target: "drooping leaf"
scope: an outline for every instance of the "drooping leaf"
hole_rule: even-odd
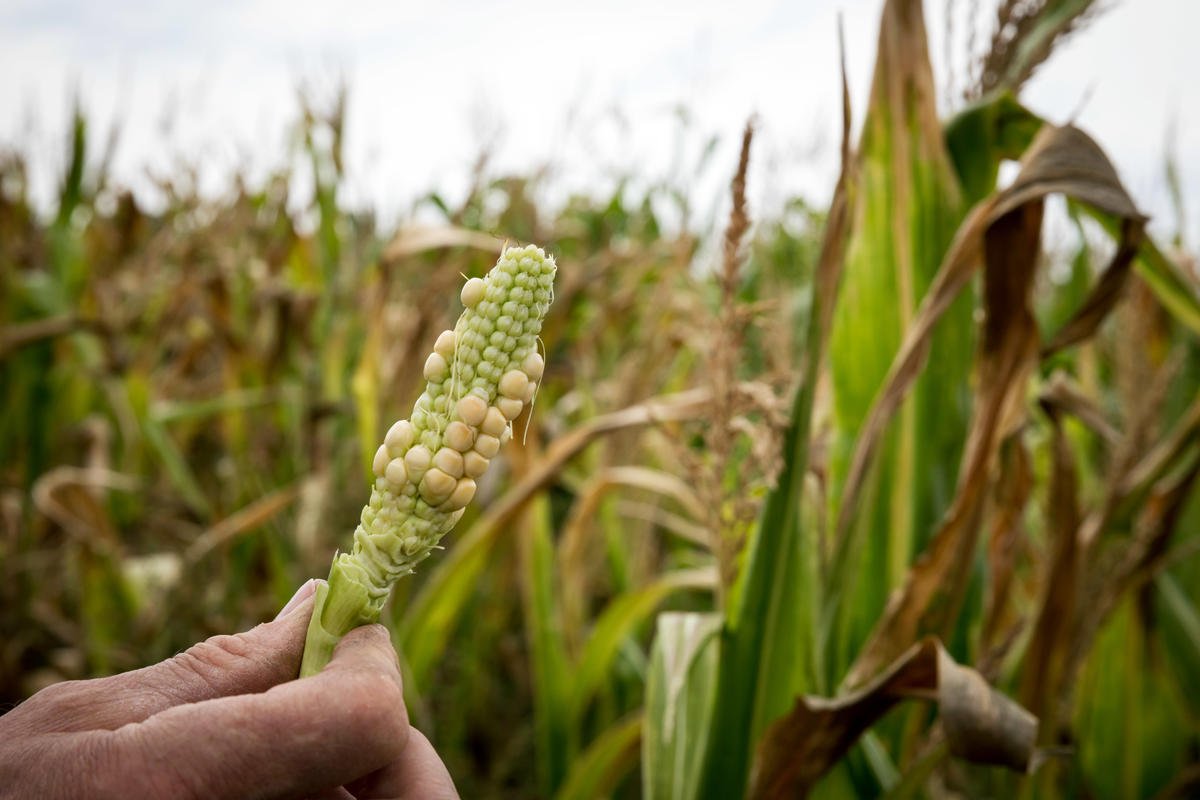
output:
[[[1134,267],[1138,275],[1151,289],[1156,297],[1171,314],[1195,333],[1200,335],[1200,287],[1163,253],[1151,239],[1147,238],[1142,241]],[[1090,208],[1087,213],[1095,219],[1113,236],[1119,230],[1120,220],[1112,215]]]
[[[1034,746],[1038,722],[1034,716],[988,684],[975,670],[957,664],[932,636],[911,647],[872,682],[855,693],[832,699],[808,696],[797,698],[790,714],[770,725],[758,748],[749,796],[757,800],[803,797],[816,782],[878,718],[903,699],[933,700],[938,703],[941,723],[951,755],[970,761],[1000,765],[1022,772],[1032,770],[1039,759]]]

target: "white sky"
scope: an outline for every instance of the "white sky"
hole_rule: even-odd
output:
[[[706,136],[718,133],[722,147],[698,187],[699,203],[719,202],[729,175],[741,126],[752,111],[761,119],[750,190],[762,209],[793,193],[823,204],[832,190],[838,126],[837,13],[844,13],[855,119],[861,119],[873,64],[880,0],[840,0],[665,3],[621,0],[587,6],[562,2],[319,3],[312,0],[215,0],[208,2],[0,0],[0,143],[32,154],[36,196],[50,198],[64,158],[65,125],[73,91],[79,89],[98,152],[114,119],[121,127],[115,178],[153,200],[146,169],[169,173],[180,155],[198,166],[203,188],[217,192],[235,166],[257,176],[288,158],[288,125],[297,115],[296,88],[302,78],[328,88],[341,75],[350,87],[345,202],[379,208],[385,225],[433,187],[454,199],[462,195],[472,163],[484,143],[494,145],[496,169],[525,169],[552,162],[558,188],[606,191],[614,168],[650,177],[689,176]],[[1066,45],[1033,79],[1022,98],[1031,108],[1059,122],[1073,116],[1107,149],[1135,199],[1162,226],[1173,226],[1163,173],[1166,134],[1173,123],[1189,208],[1189,232],[1200,233],[1200,68],[1194,44],[1200,13],[1197,0],[1125,0]],[[941,70],[944,0],[930,0],[926,9],[936,69]],[[674,109],[682,105],[692,113],[692,125],[681,141]],[[956,56],[964,52],[962,19]],[[971,3],[957,0],[959,17]]]

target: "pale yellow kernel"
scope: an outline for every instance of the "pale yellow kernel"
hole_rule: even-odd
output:
[[[408,420],[399,420],[391,426],[385,437],[385,445],[395,456],[402,453],[412,445],[414,438],[414,429]]]
[[[498,385],[499,393],[509,398],[521,399],[525,391],[526,385],[529,380],[527,375],[520,370],[513,369],[505,373],[500,380]]]
[[[463,478],[457,482],[455,489],[452,492],[446,502],[448,510],[456,510],[465,507],[471,500],[474,496],[476,489],[476,484],[474,480],[470,478]]]
[[[468,425],[460,421],[454,421],[448,425],[444,435],[444,441],[450,447],[460,452],[464,452],[470,449],[474,441],[474,433]]]
[[[398,458],[390,461],[386,466],[385,476],[389,484],[394,488],[399,488],[403,486],[407,483],[408,473],[406,465],[404,460]]]
[[[505,397],[501,397],[496,401],[496,406],[506,418],[511,421],[519,416],[525,404],[519,399]]]
[[[481,398],[476,395],[468,395],[460,400],[457,407],[458,415],[463,422],[471,426],[478,426],[483,420],[486,414],[487,408],[486,402]]]
[[[452,513],[449,518],[452,520],[451,525],[456,524],[461,518],[465,512],[465,508],[460,508]]]
[[[444,375],[447,369],[447,361],[440,353],[434,352],[429,355],[425,363],[423,373],[426,380],[432,381],[436,380]]]
[[[498,437],[493,436],[486,434],[481,434],[475,440],[474,450],[486,458],[491,459],[498,453],[500,444]]]
[[[386,444],[379,446],[376,452],[373,460],[372,469],[375,476],[383,478],[390,459],[390,455]]]
[[[545,365],[543,357],[535,351],[528,354],[522,362],[521,367],[531,380],[535,381],[539,381],[542,377]]]
[[[408,470],[414,477],[423,473],[429,469],[432,460],[430,452],[424,445],[416,445],[408,450],[404,457],[404,461]]]
[[[486,287],[484,281],[477,277],[468,280],[463,287],[461,294],[461,300],[464,306],[468,307],[472,307],[479,303],[484,297]]]
[[[444,330],[438,337],[434,346],[434,351],[449,360],[453,355],[455,348],[455,335],[453,331],[449,330]]]
[[[511,439],[512,433],[511,427],[506,427],[501,433],[499,437],[500,444],[503,446],[505,444]]]
[[[424,475],[420,484],[421,497],[431,504],[442,503],[456,488],[456,480],[451,476],[437,468],[431,468]]]
[[[496,408],[489,408],[484,420],[480,425],[480,429],[483,433],[494,436],[498,436],[508,428],[508,422],[501,411]]]
[[[524,403],[530,403],[535,395],[537,388],[537,384],[534,380],[529,380],[524,388],[524,392],[521,398]]]
[[[485,473],[489,464],[489,459],[477,452],[473,450],[468,452],[464,453],[464,475],[471,478],[477,478]]]
[[[463,470],[463,460],[461,452],[451,447],[443,447],[436,452],[433,459],[433,465],[438,469],[446,473],[455,478],[461,477]]]

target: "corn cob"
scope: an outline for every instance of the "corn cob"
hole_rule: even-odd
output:
[[[556,263],[538,247],[507,248],[487,277],[468,279],[460,294],[465,309],[453,330],[443,331],[423,367],[427,384],[409,419],[394,423],[373,458],[374,484],[354,534],[352,551],[335,555],[327,582],[318,588],[301,668],[301,677],[317,673],[329,660],[339,638],[355,627],[376,621],[395,581],[414,571],[462,515],[475,492],[476,482],[511,434],[511,423],[532,400],[545,363],[538,351],[538,335],[551,299]]]

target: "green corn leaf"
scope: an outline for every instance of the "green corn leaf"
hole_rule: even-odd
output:
[[[944,126],[944,136],[947,150],[962,188],[964,207],[970,207],[991,193],[996,187],[999,169],[1003,160],[1018,160],[1028,147],[1043,123],[1042,119],[1021,105],[1011,93],[1001,92],[990,96],[967,107],[953,116]]]
[[[574,731],[568,724],[569,676],[565,641],[557,614],[554,593],[554,551],[550,528],[548,499],[543,493],[530,504],[522,520],[519,543],[524,581],[526,632],[529,640],[535,720],[535,748],[542,796],[551,796],[564,782],[575,751]]]
[[[643,796],[649,800],[689,800],[697,796],[701,760],[712,719],[717,661],[715,637],[721,627],[721,618],[714,614],[667,612],[658,617],[646,689],[646,719],[642,745],[642,778]]]
[[[1200,714],[1200,613],[1195,604],[1170,572],[1164,572],[1155,579],[1158,606],[1161,610],[1160,620],[1164,650],[1175,669],[1176,680],[1185,699],[1193,714]]]
[[[558,800],[590,800],[594,798],[607,796],[637,763],[638,747],[642,732],[643,722],[641,714],[634,714],[618,722],[603,733],[572,763],[570,771],[562,788],[554,797]]]
[[[205,518],[211,517],[212,511],[210,503],[189,465],[163,425],[149,413],[139,416],[142,434],[145,440],[158,457],[171,481],[179,492],[181,497],[193,511]]]
[[[1188,725],[1181,713],[1182,705],[1147,649],[1147,630],[1143,627],[1132,598],[1127,598],[1100,633],[1077,686],[1077,718],[1071,728],[1079,736],[1077,763],[1087,795],[1100,799],[1156,796],[1182,769],[1189,740]],[[1049,797],[1057,770],[1049,763],[1036,781]]]
[[[769,494],[760,524],[748,545],[748,559],[733,608],[721,636],[717,697],[698,797],[715,798],[739,797],[745,787],[753,745],[770,720],[787,710],[793,697],[807,688],[804,674],[805,652],[811,645],[811,581],[806,581],[812,554],[803,548],[799,504],[803,491],[803,478],[808,462],[809,428],[812,410],[813,382],[806,382],[796,394],[791,421],[784,439],[785,463],[776,488]]]
[[[917,309],[965,212],[965,205],[937,111],[921,4],[912,0],[890,0],[883,11],[875,76],[859,150],[860,174],[843,279],[830,337],[830,364],[833,382],[835,436],[831,458],[831,489],[838,522],[831,585],[838,587],[830,681],[836,682],[878,619],[890,591],[902,581],[912,556],[921,549],[952,498],[970,410],[969,383],[975,330],[970,288],[955,300],[934,336],[928,366],[891,426],[871,476],[873,501],[854,508],[838,508],[840,489],[846,475],[853,444]],[[982,168],[958,167],[977,184],[994,178],[993,156],[988,154]],[[991,117],[1021,114],[998,107],[991,108]],[[977,123],[996,126],[994,119]]]

